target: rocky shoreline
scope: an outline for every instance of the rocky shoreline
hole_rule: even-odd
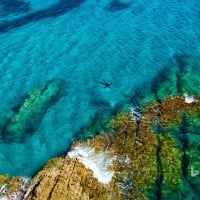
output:
[[[144,200],[148,199],[163,200],[174,199],[178,200],[185,199],[197,200],[199,196],[200,176],[199,172],[200,168],[199,154],[200,148],[200,137],[199,132],[200,124],[199,120],[200,114],[200,83],[199,79],[200,59],[195,57],[188,57],[177,61],[177,65],[166,70],[164,79],[159,77],[149,87],[145,87],[142,96],[137,90],[134,94],[134,102],[130,103],[125,109],[119,110],[117,114],[108,120],[107,127],[110,127],[110,132],[85,140],[74,142],[65,157],[54,158],[48,162],[40,172],[31,180],[26,178],[18,177],[10,178],[6,176],[0,176],[0,199],[6,200],[8,199],[45,200],[49,199],[54,200],[106,200],[113,199],[117,200],[132,199]],[[133,100],[133,96],[129,97]]]

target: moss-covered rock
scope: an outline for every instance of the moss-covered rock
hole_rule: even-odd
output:
[[[161,162],[161,170],[162,180],[161,187],[162,199],[169,199],[169,197],[172,199],[181,199],[181,191],[185,189],[184,186],[184,181],[182,177],[182,160],[183,152],[181,151],[181,147],[180,145],[173,136],[173,135],[165,133],[166,134],[163,134],[158,136],[160,141],[160,149],[159,154]]]

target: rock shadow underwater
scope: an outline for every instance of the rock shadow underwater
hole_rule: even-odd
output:
[[[16,19],[9,20],[4,22],[0,23],[0,33],[4,33],[9,31],[15,28],[23,26],[32,22],[41,20],[43,19],[57,17],[64,14],[77,7],[81,5],[86,0],[60,0],[57,4],[53,5],[48,8],[36,11],[31,13],[27,13],[25,16],[19,17]],[[16,2],[15,3],[16,5]],[[12,10],[13,12],[13,9]]]
[[[124,10],[130,7],[130,5],[128,3],[120,1],[121,0],[111,0],[111,1],[104,9],[107,11],[112,12],[116,12]]]
[[[0,0],[1,11],[3,14],[4,15],[15,13],[25,13],[29,11],[30,9],[30,4],[27,2],[20,0]]]

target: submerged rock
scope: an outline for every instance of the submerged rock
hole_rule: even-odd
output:
[[[148,83],[144,83],[144,85],[138,88],[132,95],[132,101],[134,101],[138,102],[138,104],[142,106],[146,106],[154,101],[161,101],[166,98],[172,98],[172,97],[185,94],[189,97],[193,95],[199,95],[200,93],[200,81],[199,77],[200,73],[199,68],[200,70],[200,57],[184,57],[179,56],[176,61],[178,61],[176,63],[170,66],[170,65],[162,69],[157,75],[152,82]]]
[[[6,142],[11,141],[18,142],[23,141],[27,134],[33,133],[47,110],[56,99],[58,97],[60,90],[60,82],[58,81],[50,81],[42,88],[37,89],[31,92],[24,101],[21,105],[17,106],[17,107],[14,112],[3,126],[2,129],[2,137]]]

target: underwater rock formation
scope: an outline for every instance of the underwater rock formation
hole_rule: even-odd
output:
[[[23,141],[26,136],[27,133],[32,133],[36,128],[47,110],[54,101],[55,101],[59,94],[60,90],[60,82],[58,81],[50,81],[42,88],[36,89],[31,92],[24,101],[23,103],[16,108],[16,112],[11,115],[11,116],[3,126],[2,129],[2,138],[6,141],[13,141],[18,142]]]
[[[109,119],[103,120],[108,134],[98,135],[89,139],[75,142],[65,157],[60,157],[50,160],[46,165],[31,181],[30,185],[26,191],[24,197],[25,200],[60,200],[64,199],[73,200],[102,200],[113,199],[118,200],[131,199],[144,200],[148,199],[157,200],[180,200],[184,199],[193,200],[198,200],[200,195],[200,153],[200,137],[199,133],[200,125],[199,119],[200,115],[200,100],[199,91],[200,79],[197,87],[192,87],[192,84],[197,84],[197,73],[199,76],[200,59],[196,58],[183,58],[181,62],[178,60],[177,66],[169,69],[163,78],[157,77],[157,83],[152,83],[147,90],[150,98],[140,95],[135,101],[139,103],[135,105],[130,104]],[[100,125],[95,125],[95,132],[99,127],[102,129]],[[185,80],[185,76],[190,77],[191,81]],[[92,129],[84,129],[90,133]],[[4,196],[9,194],[5,192]]]
[[[199,78],[200,70],[199,72],[200,66],[200,57],[189,57],[179,56],[174,64],[166,67],[162,69],[154,79],[154,80],[149,83],[144,83],[144,85],[140,87],[134,92],[130,95],[132,95],[132,99],[131,100],[136,102],[141,106],[145,106],[152,102],[157,101],[162,101],[162,98],[163,99],[175,96],[186,94],[190,96],[195,95],[199,95],[200,91],[200,83]]]

